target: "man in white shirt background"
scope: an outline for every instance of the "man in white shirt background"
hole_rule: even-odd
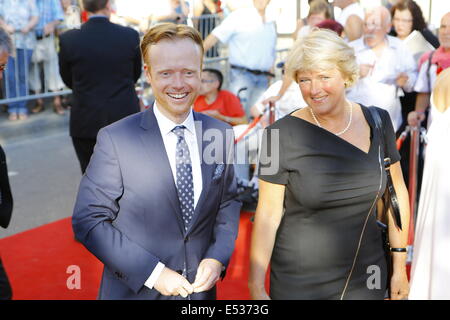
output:
[[[341,13],[336,19],[344,28],[345,37],[348,41],[352,41],[362,37],[364,14],[364,10],[360,5],[357,0],[334,0],[333,3],[334,6],[342,9]]]
[[[271,0],[253,0],[253,7],[248,7],[239,8],[229,14],[211,33],[204,41],[205,53],[219,41],[224,44],[228,44],[228,49],[229,63],[231,67],[230,77],[229,81],[230,85],[229,90],[240,97],[248,118],[250,118],[250,108],[255,102],[258,97],[267,89],[276,57],[276,51],[277,33],[275,21],[267,19],[266,8]],[[240,92],[243,87],[247,89]]]
[[[364,22],[364,35],[359,39],[349,43],[355,50],[355,54],[360,67],[360,79],[356,85],[349,90],[347,97],[353,101],[368,106],[376,106],[384,109],[389,112],[395,130],[398,130],[402,122],[401,106],[399,96],[404,89],[407,93],[412,90],[417,77],[416,64],[412,55],[400,40],[387,35],[391,28],[391,17],[389,11],[384,7],[376,7],[367,11]]]

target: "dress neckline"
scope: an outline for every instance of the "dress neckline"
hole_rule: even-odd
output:
[[[368,108],[360,104],[359,104],[362,111],[365,119],[369,126],[370,130],[370,135],[369,139],[370,141],[370,145],[368,151],[366,152],[355,145],[329,131],[314,124],[308,121],[293,115],[292,114],[300,109],[297,109],[287,115],[291,118],[299,119],[302,123],[305,123],[311,127],[315,128],[320,131],[328,135],[336,138],[340,141],[346,144],[355,149],[364,155],[367,156],[370,154],[373,148],[374,136],[373,131],[374,133],[374,125],[371,120],[368,114],[369,111]]]

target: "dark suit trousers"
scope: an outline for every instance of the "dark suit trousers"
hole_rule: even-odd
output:
[[[96,139],[80,138],[72,137],[72,140],[77,157],[80,163],[82,174],[84,174],[89,163],[91,157],[93,153],[94,147],[96,143]]]
[[[12,290],[6,273],[4,268],[2,264],[1,257],[0,260],[0,300],[11,300],[12,298]]]

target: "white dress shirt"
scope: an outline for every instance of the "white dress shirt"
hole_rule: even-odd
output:
[[[407,92],[411,92],[416,81],[417,77],[417,65],[412,55],[400,39],[389,36],[387,36],[387,46],[379,59],[372,49],[364,44],[363,37],[349,43],[350,46],[354,48],[358,64],[365,64],[374,65],[373,69],[366,77],[362,78],[351,88],[347,91],[347,98],[352,101],[368,106],[376,106],[388,111],[396,131],[402,123],[401,105],[399,97],[403,94],[402,89]],[[396,84],[396,79],[401,72],[408,74],[408,80],[404,87],[399,89]]]
[[[240,8],[234,11],[221,22],[211,33],[223,43],[228,44],[229,54],[229,63],[235,65],[255,70],[269,71],[272,68],[276,57],[276,50],[277,34],[275,21],[266,20],[265,23],[256,8]]]
[[[184,131],[184,135],[190,154],[192,165],[192,170],[194,189],[194,208],[196,207],[202,190],[202,182],[201,161],[200,152],[192,109],[183,123],[179,124],[175,123],[162,114],[156,102],[155,103],[153,109],[161,134],[172,172],[175,185],[177,181],[176,176],[176,152],[177,136],[172,130],[177,126],[183,125],[187,128]],[[159,262],[148,279],[144,284],[151,289],[152,289],[155,283],[165,266],[162,262]]]

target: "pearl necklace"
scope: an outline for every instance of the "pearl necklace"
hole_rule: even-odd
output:
[[[337,136],[339,136],[345,133],[350,127],[352,120],[352,105],[349,101],[350,114],[349,119],[349,121],[346,127],[346,128],[341,131],[337,133],[334,134]],[[309,108],[310,112],[314,120],[318,127],[323,128],[321,124],[319,122],[314,113],[312,108],[310,106]]]

